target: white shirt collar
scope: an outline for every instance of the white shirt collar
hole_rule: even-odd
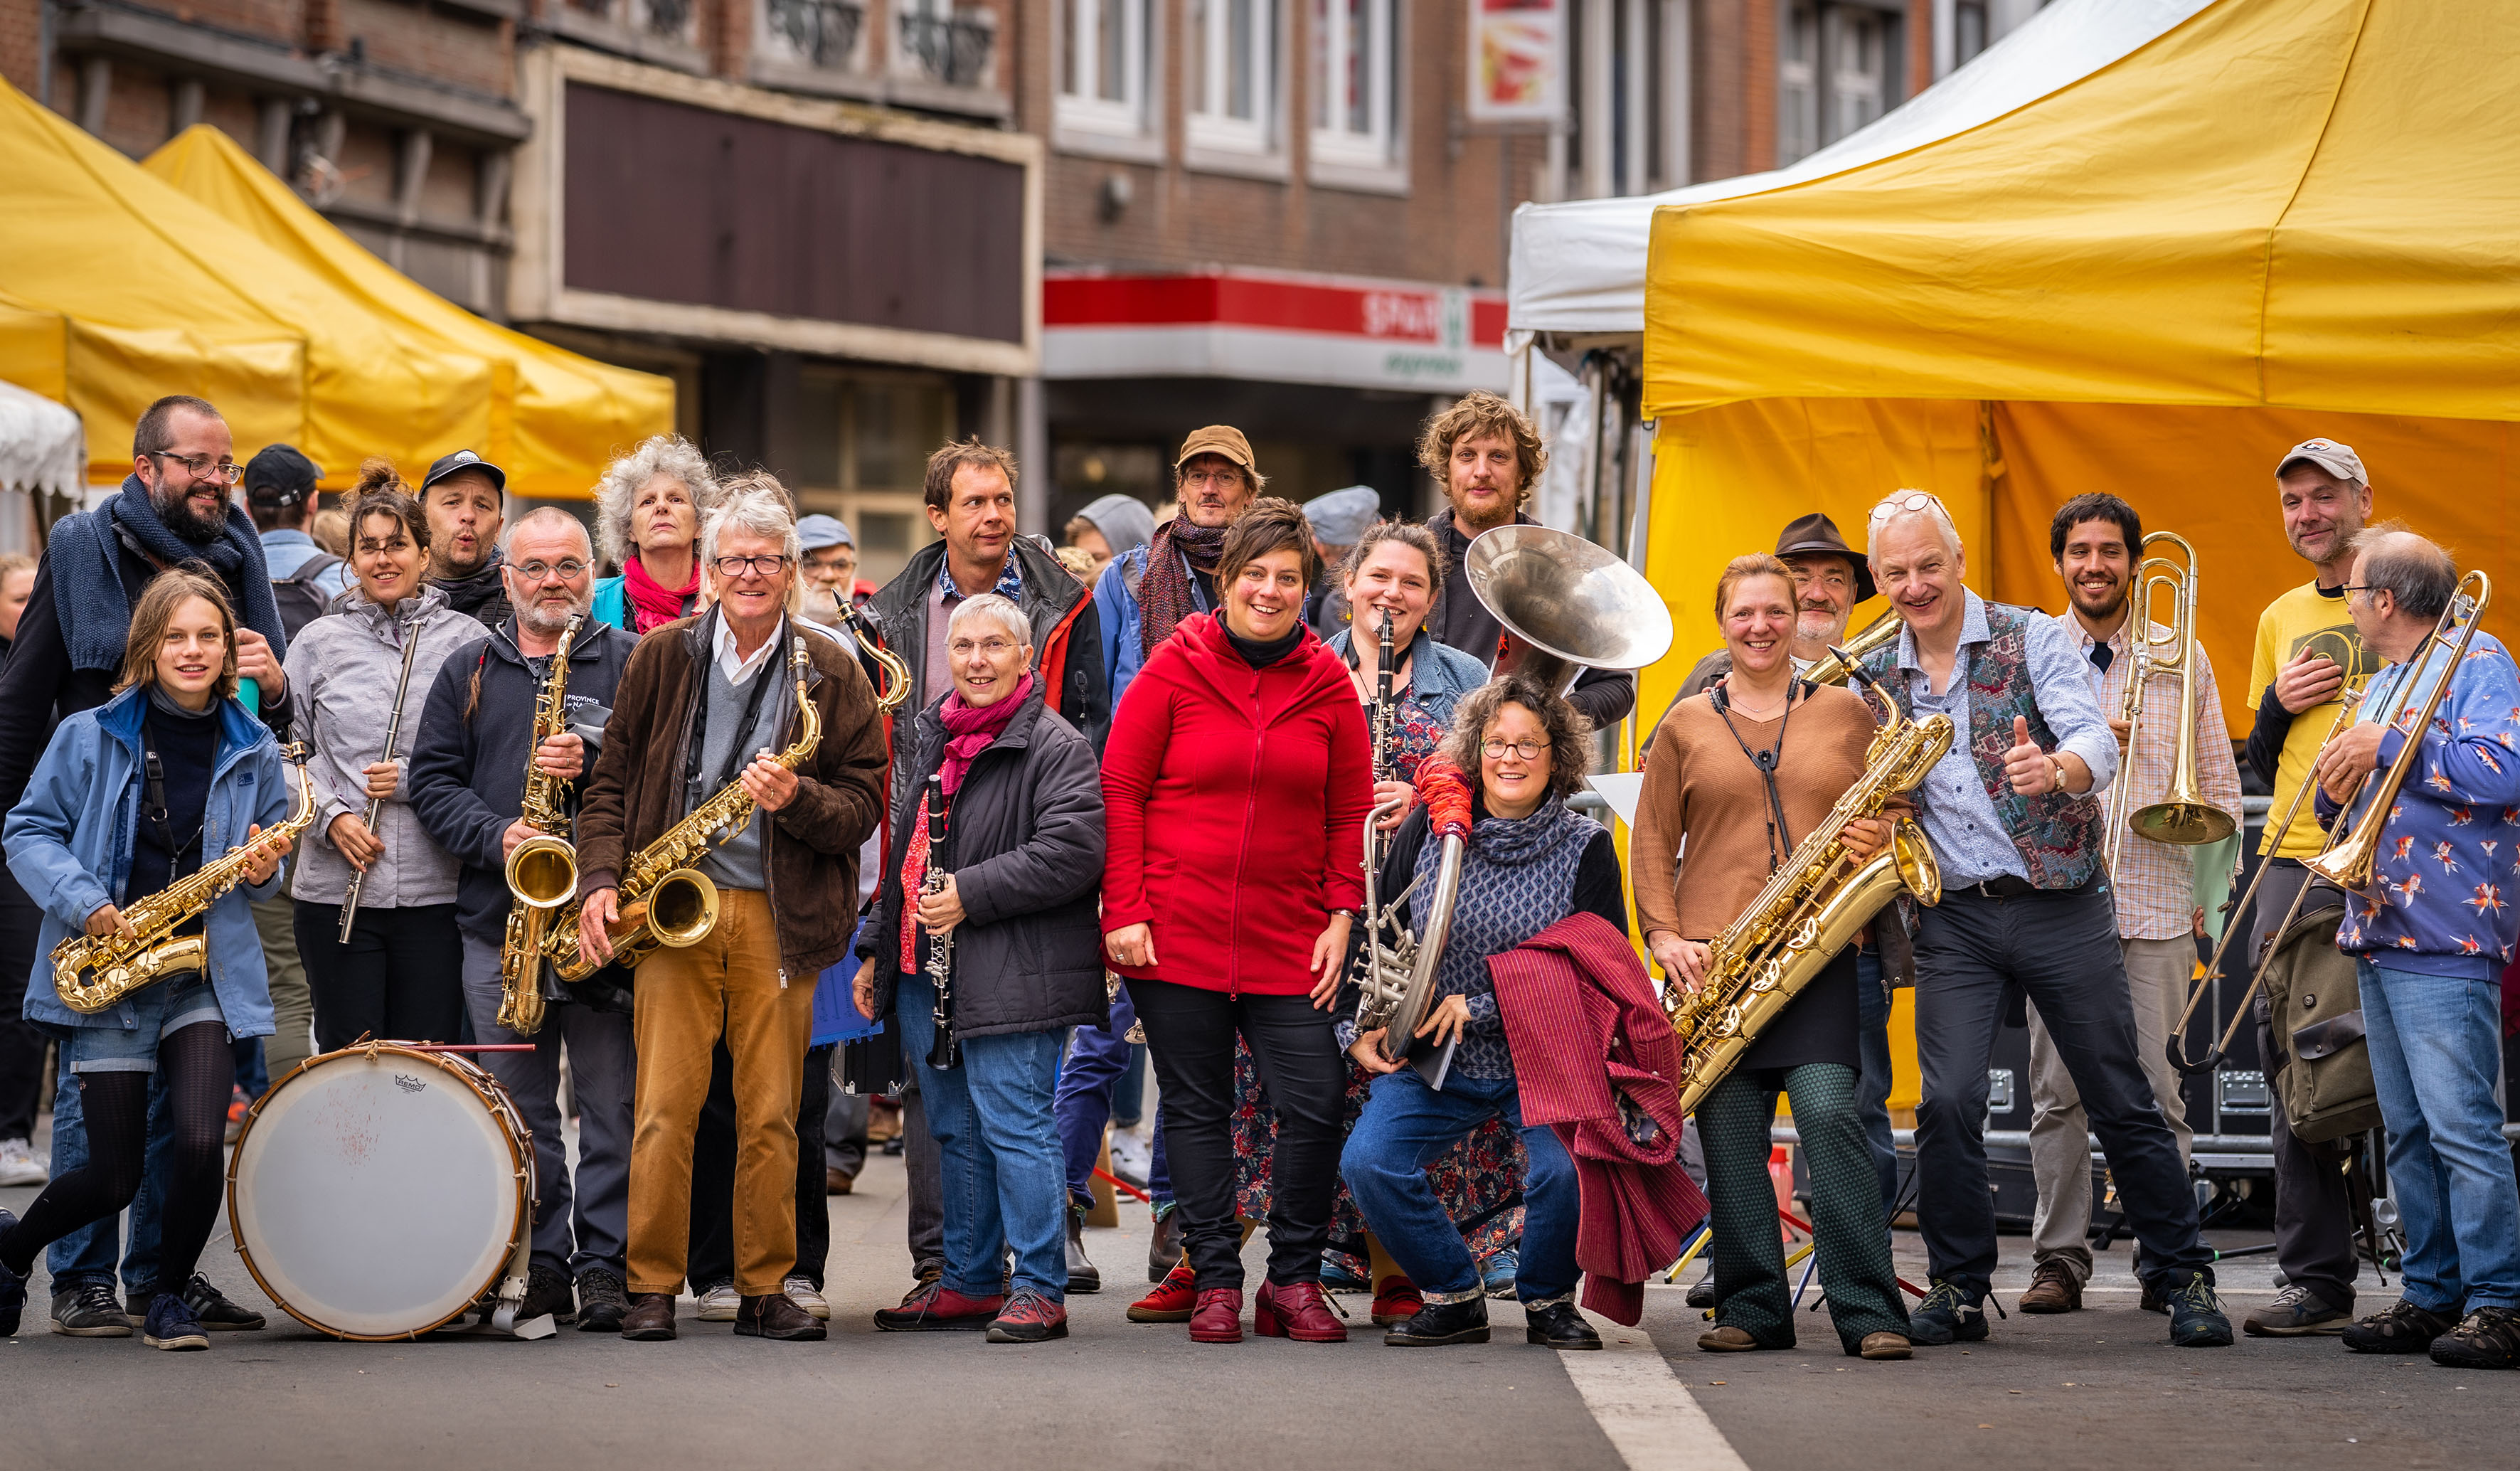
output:
[[[764,666],[786,643],[788,625],[783,614],[780,629],[747,658],[738,656],[736,640],[729,622],[722,614],[717,618],[713,648],[714,659],[731,686],[740,686],[747,683],[750,676]]]

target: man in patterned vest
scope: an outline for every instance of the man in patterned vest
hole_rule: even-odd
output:
[[[1963,587],[1965,554],[1947,509],[1932,495],[1902,490],[1872,509],[1868,556],[1876,582],[1907,625],[1899,642],[1866,666],[1911,716],[1948,715],[1958,736],[1914,794],[1943,876],[1942,903],[1924,911],[1916,943],[1915,1025],[1923,1088],[1917,1122],[1920,1225],[1933,1286],[1911,1317],[1916,1345],[1984,1340],[1990,1328],[1982,1307],[1999,1255],[1982,1132],[1989,1092],[1987,1062],[2008,990],[2017,987],[2037,1008],[2105,1150],[2152,1292],[2170,1305],[2174,1345],[2228,1346],[2231,1341],[2177,1144],[2143,1073],[2102,851],[2102,791],[2115,772],[2120,752],[2092,691],[2087,666],[2062,625],[2037,610],[1987,602]]]

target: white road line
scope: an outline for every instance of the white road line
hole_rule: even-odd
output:
[[[1557,1357],[1588,1408],[1631,1471],[1747,1471],[1746,1465],[1668,1365],[1646,1331],[1593,1318],[1605,1343],[1603,1352],[1561,1353]]]

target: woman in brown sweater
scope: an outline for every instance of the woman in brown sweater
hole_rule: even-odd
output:
[[[1733,668],[1725,684],[1673,705],[1652,744],[1632,843],[1638,914],[1652,955],[1674,983],[1694,993],[1704,983],[1709,943],[1748,908],[1766,882],[1861,775],[1876,721],[1861,695],[1795,680],[1789,651],[1796,619],[1794,583],[1784,564],[1765,554],[1735,557],[1719,580],[1715,602]],[[1883,1207],[1855,1104],[1860,1056],[1854,947],[1839,954],[1767,1028],[1697,1108],[1713,1210],[1716,1325],[1697,1340],[1700,1349],[1721,1352],[1792,1348],[1796,1335],[1766,1161],[1778,1093],[1786,1093],[1811,1168],[1811,1205],[1824,1291],[1844,1351],[1868,1359],[1907,1359],[1909,1325],[1891,1264]],[[1890,834],[1887,821],[1862,820],[1847,825],[1846,843],[1860,860],[1877,852]]]

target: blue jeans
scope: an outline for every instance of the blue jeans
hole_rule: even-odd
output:
[[[125,1293],[135,1298],[156,1290],[171,1134],[163,1073],[151,1075],[149,1139],[142,1182],[128,1210],[131,1228],[130,1246],[121,1263]],[[90,1280],[112,1286],[115,1275],[115,1255],[120,1242],[119,1220],[112,1217],[75,1229],[51,1244],[46,1255],[56,1293]],[[57,1180],[87,1163],[87,1138],[77,1077],[65,1067],[58,1078],[51,1139],[50,1175]]]
[[[1542,1301],[1572,1291],[1578,1280],[1575,1251],[1580,1205],[1578,1180],[1571,1158],[1552,1128],[1522,1126],[1515,1081],[1450,1077],[1439,1093],[1413,1067],[1373,1079],[1363,1113],[1345,1142],[1340,1171],[1363,1217],[1398,1265],[1423,1293],[1472,1295],[1482,1286],[1479,1266],[1423,1172],[1430,1161],[1491,1117],[1501,1117],[1521,1135],[1526,1156],[1523,1228],[1515,1293],[1524,1302]]]
[[[926,1065],[934,1038],[934,991],[924,978],[903,975],[898,984],[896,1008],[905,1053],[917,1060],[919,1089],[943,1168],[945,1285],[969,1297],[999,1295],[1005,1257],[1012,1247],[1014,1283],[1054,1302],[1063,1302],[1066,1277],[1063,1168],[1051,1115],[1062,1037],[1056,1031],[963,1037],[960,1066],[940,1072]]]
[[[2398,1205],[2409,1248],[2402,1268],[2406,1300],[2445,1315],[2483,1307],[2520,1308],[2520,1199],[2494,1092],[2501,1053],[2498,983],[2387,969],[2364,958],[2357,966],[2369,1058],[2387,1133],[2389,1190]]]
[[[1070,1201],[1079,1206],[1092,1205],[1091,1175],[1099,1160],[1118,1080],[1128,1070],[1137,1047],[1123,1040],[1138,1020],[1133,1003],[1125,989],[1111,1003],[1108,1029],[1077,1026],[1058,1080],[1055,1112],[1064,1162],[1065,1185]],[[1149,1192],[1159,1208],[1173,1201],[1159,1098],[1148,1181]]]
[[[1886,1101],[1894,1083],[1888,1032],[1892,1006],[1876,952],[1860,949],[1857,960],[1857,990],[1859,1009],[1859,1042],[1861,1068],[1856,1091],[1857,1112],[1880,1186],[1885,1213],[1895,1208],[1898,1192],[1898,1159]]]

